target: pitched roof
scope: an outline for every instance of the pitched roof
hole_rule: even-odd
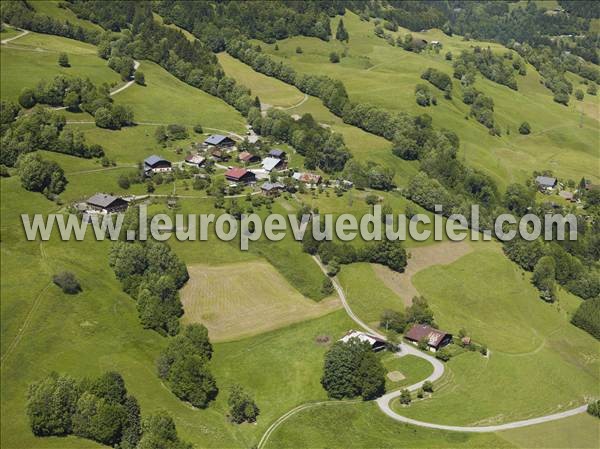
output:
[[[296,172],[298,173],[294,173],[292,177],[296,180],[307,183],[317,183],[321,180],[321,176],[316,174],[310,173],[302,173]]]
[[[445,332],[434,328],[428,325],[422,324],[415,324],[405,335],[405,337],[410,340],[417,341],[417,342],[425,338],[430,346],[437,347],[442,341],[446,335],[450,335]]]
[[[362,342],[368,342],[371,346],[377,343],[385,343],[385,340],[372,335],[360,331],[350,330],[339,340],[346,343],[353,338],[356,338]]]
[[[170,162],[156,155],[152,155],[150,156],[144,160],[144,164],[146,165],[153,166],[162,161],[167,162],[170,164]]]
[[[85,203],[99,207],[104,208],[108,207],[116,201],[121,199],[111,195],[101,193],[97,193],[89,198]]]
[[[278,164],[282,163],[281,162],[281,159],[272,157],[266,157],[262,162],[262,166],[265,170],[270,171],[276,168]]]
[[[544,176],[537,176],[535,180],[537,184],[548,187],[553,187],[556,183],[557,182],[556,178]]]
[[[198,164],[198,165],[202,164],[205,160],[206,158],[197,154],[193,155],[190,155],[186,156],[185,161],[192,164]]]
[[[204,143],[212,145],[217,145],[228,139],[231,140],[229,137],[223,135],[215,134],[210,136],[204,141]]]
[[[269,155],[273,157],[280,158],[286,154],[285,151],[284,151],[280,149],[273,149],[269,151]]]
[[[227,178],[240,179],[249,173],[253,173],[243,168],[237,167],[235,167],[230,169],[225,172],[225,175]]]
[[[279,189],[283,189],[285,186],[281,183],[277,182],[273,183],[269,182],[265,182],[261,187],[261,189],[268,192],[272,190]]]
[[[246,162],[250,161],[251,160],[256,157],[256,156],[246,151],[242,151],[238,156],[239,160]]]

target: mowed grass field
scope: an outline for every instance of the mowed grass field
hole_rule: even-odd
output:
[[[433,366],[427,361],[421,358],[409,354],[399,357],[395,354],[385,353],[381,359],[384,367],[387,371],[386,380],[386,391],[390,391],[416,383],[428,377],[433,371]],[[394,380],[389,377],[390,373],[400,373],[404,378],[400,380]]]
[[[341,303],[337,297],[325,299],[317,303],[299,294],[271,264],[261,261],[215,266],[192,265],[188,267],[190,279],[181,292],[185,313],[183,323],[202,323],[208,328],[211,341],[233,340],[283,327],[293,323],[321,316],[341,307]]]
[[[440,328],[455,334],[464,326],[474,340],[487,345],[491,352],[489,359],[475,353],[460,354],[445,365],[448,371],[432,398],[401,409],[402,413],[425,421],[452,424],[479,425],[506,422],[538,416],[568,409],[583,404],[591,397],[597,397],[600,368],[600,345],[593,337],[570,324],[565,312],[540,300],[527,275],[523,273],[499,252],[481,243],[475,251],[448,265],[431,267],[417,273],[412,279],[419,292],[427,298]]]
[[[583,176],[598,180],[596,167],[599,151],[598,120],[580,112],[574,97],[568,107],[553,102],[551,92],[540,84],[540,75],[529,65],[526,77],[517,76],[518,92],[494,83],[478,75],[475,87],[493,98],[495,105],[494,114],[502,130],[503,137],[489,136],[487,129],[472,119],[465,119],[469,106],[462,104],[458,80],[454,80],[454,94],[451,100],[444,99],[441,92],[436,92],[439,105],[426,108],[417,105],[414,96],[414,85],[423,82],[419,77],[427,67],[434,67],[452,76],[452,63],[443,57],[449,49],[456,55],[463,49],[470,49],[478,44],[502,53],[508,50],[496,44],[464,40],[459,36],[448,37],[438,30],[431,30],[424,33],[411,33],[415,37],[439,41],[444,45],[439,54],[431,53],[416,54],[390,45],[375,36],[373,22],[364,22],[348,11],[343,18],[351,39],[347,45],[336,41],[324,42],[316,38],[296,37],[278,42],[279,51],[272,45],[261,44],[265,52],[293,66],[301,73],[325,74],[343,81],[352,100],[378,105],[390,110],[403,111],[415,114],[427,113],[431,115],[435,126],[448,128],[456,132],[461,140],[460,157],[470,165],[488,172],[502,188],[511,182],[521,182],[530,177],[533,170],[553,170],[559,177],[579,179]],[[328,58],[331,51],[341,52],[346,48],[347,54],[338,65],[330,63]],[[518,127],[522,121],[529,121],[533,133],[526,137],[518,134]],[[409,30],[401,30],[394,35],[405,35]],[[295,51],[298,46],[304,51],[301,55]],[[332,23],[332,30],[338,25],[336,18]],[[598,96],[591,100],[598,106]]]

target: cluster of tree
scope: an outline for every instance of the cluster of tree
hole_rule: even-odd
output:
[[[370,400],[380,396],[385,393],[385,371],[380,360],[372,351],[370,344],[354,338],[346,342],[339,341],[334,344],[325,355],[324,371],[320,382],[330,398],[339,399],[361,397],[365,400]]]
[[[239,385],[233,385],[231,388],[228,400],[229,410],[229,415],[232,422],[236,423],[251,422],[249,423],[255,422],[260,412],[258,407],[250,395]]]
[[[369,161],[365,164],[355,160],[350,160],[346,165],[343,172],[344,179],[351,181],[357,189],[371,188],[378,190],[390,190],[395,187],[394,178],[394,170],[388,167]]]
[[[411,306],[407,307],[404,311],[384,310],[381,316],[379,325],[381,329],[398,333],[404,333],[411,324],[426,324],[435,326],[433,311],[429,307],[427,301],[424,297],[413,297]]]
[[[437,98],[433,95],[432,95],[430,90],[428,86],[424,84],[417,84],[415,87],[415,94],[416,102],[418,105],[426,107],[432,104],[437,106]]]
[[[68,182],[61,167],[54,161],[43,160],[40,155],[36,153],[26,153],[19,156],[17,162],[18,172],[20,176],[22,185],[26,190],[43,193],[47,196],[60,194],[65,188]]]
[[[335,39],[339,41],[348,43],[349,41],[349,34],[344,25],[343,20],[344,19],[340,19],[336,31]]]
[[[130,80],[135,71],[134,60],[129,56],[111,56],[108,60],[108,66],[120,75],[122,80],[126,81]]]
[[[492,98],[484,94],[471,86],[469,86],[464,88],[462,101],[466,104],[471,106],[470,109],[469,115],[475,118],[480,123],[487,127],[489,130],[490,134],[499,136],[501,132],[499,127],[495,121],[494,114],[494,102]]]
[[[171,339],[157,361],[157,369],[159,377],[164,380],[175,395],[182,400],[191,403],[194,407],[206,408],[211,401],[215,399],[218,393],[216,382],[209,369],[209,362],[212,356],[213,349],[209,340],[207,328],[200,324],[192,324],[184,328],[183,332]]]
[[[224,41],[233,33],[240,33],[250,38],[257,39],[270,43],[296,35],[316,37],[328,41],[331,36],[330,17],[344,13],[344,2],[337,0],[331,0],[320,2],[285,2],[259,1],[251,3],[242,3],[234,1],[195,1],[191,3],[184,0],[154,2],[156,11],[167,20],[189,31],[207,43],[214,52],[224,51]]]
[[[136,300],[138,312],[142,325],[163,334],[176,335],[179,331],[179,318],[183,312],[178,290],[185,284],[189,277],[186,266],[166,244],[152,241],[140,242],[129,242],[119,241],[112,244],[109,257],[109,263],[122,285],[124,291]],[[127,232],[126,229],[139,229],[137,225],[136,208],[130,208],[125,217],[123,235]]]
[[[62,75],[58,75],[48,82],[42,79],[34,89],[24,88],[19,97],[19,102],[23,108],[31,108],[38,103],[58,107],[63,106],[72,111],[82,110],[94,116],[97,126],[104,128],[119,129],[123,126],[133,125],[133,111],[128,105],[114,105],[109,95],[109,85],[96,86],[88,79]]]
[[[452,85],[452,81],[450,77],[443,72],[433,68],[428,68],[421,74],[421,78],[428,81],[439,89],[445,92],[445,98],[451,98]]]
[[[256,131],[265,136],[271,136],[278,140],[286,142],[295,148],[297,152],[305,157],[304,166],[309,169],[321,168],[327,174],[342,171],[351,154],[347,149],[341,134],[333,132],[320,126],[309,113],[304,114],[299,120],[295,120],[285,112],[273,109],[268,112],[266,116],[262,116],[258,108],[252,107],[248,115],[248,121]]]
[[[431,2],[407,2],[396,0],[390,0],[383,2],[372,2],[352,1],[346,2],[346,7],[360,15],[363,20],[378,17],[382,18],[392,26],[399,26],[417,31],[422,29],[437,28],[441,28],[447,20],[442,11],[436,8],[431,6]]]
[[[479,71],[483,76],[490,80],[499,84],[507,86],[514,90],[518,90],[517,83],[515,76],[515,71],[521,75],[526,75],[526,68],[524,63],[520,57],[514,57],[512,52],[508,52],[503,56],[497,55],[493,53],[490,47],[486,49],[476,46],[471,53],[465,50],[463,50],[453,63],[454,73],[454,77],[460,80],[469,79],[474,80],[471,74],[475,71]]]
[[[157,142],[162,145],[165,145],[168,141],[181,140],[187,139],[189,136],[187,129],[185,126],[177,124],[170,124],[165,127],[161,125],[156,128],[154,136]]]
[[[590,299],[600,296],[600,274],[595,267],[586,267],[579,257],[571,254],[557,242],[544,242],[540,240],[528,241],[521,239],[514,239],[503,244],[504,251],[508,257],[524,269],[533,272],[532,282],[540,291],[542,298],[548,301],[554,301],[556,297],[556,282],[572,293],[586,299]]]
[[[2,101],[2,128],[0,163],[9,166],[15,166],[18,157],[22,154],[38,150],[52,151],[85,158],[100,157],[104,155],[103,148],[98,144],[87,145],[82,132],[65,127],[66,122],[65,117],[44,108],[36,108],[30,113],[16,119],[19,108],[13,103]]]
[[[307,229],[302,243],[304,251],[312,255],[318,254],[324,264],[348,264],[356,262],[365,262],[378,263],[387,266],[395,271],[402,272],[406,266],[407,262],[407,254],[400,240],[393,241],[385,239],[367,242],[363,247],[358,248],[348,243],[339,243],[328,240],[324,240],[318,241],[313,237],[311,229]]]
[[[63,436],[71,434],[96,441],[102,444],[127,449],[137,448],[142,433],[140,407],[135,397],[128,394],[124,381],[120,374],[115,372],[107,372],[96,379],[84,379],[79,382],[71,377],[53,372],[45,378],[30,385],[27,395],[27,413],[33,433],[37,436]]]
[[[572,323],[589,333],[597,339],[600,340],[600,297],[595,297],[582,302],[573,316],[571,320]]]
[[[80,284],[77,279],[73,273],[68,271],[64,271],[54,275],[52,279],[53,283],[60,287],[64,293],[70,294],[74,294],[79,293],[82,289]]]
[[[49,34],[61,36],[95,44],[98,42],[100,35],[99,31],[72,24],[68,21],[64,23],[57,19],[35,11],[35,9],[25,1],[6,1],[1,3],[0,12],[1,18],[3,23],[9,23],[16,27],[25,29],[45,34]]]

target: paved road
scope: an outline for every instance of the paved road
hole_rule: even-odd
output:
[[[9,42],[17,39],[29,34],[29,31],[27,30],[23,30],[22,33],[17,35],[10,38],[4,39],[0,41],[3,45],[8,43]]]
[[[585,405],[569,410],[545,416],[519,421],[497,425],[485,426],[454,426],[437,424],[416,420],[403,416],[391,409],[390,405],[393,400],[400,396],[402,390],[397,390],[384,395],[375,401],[380,409],[389,417],[397,421],[416,426],[449,431],[477,433],[495,432],[529,426],[557,420],[585,412],[588,407]],[[402,357],[410,354],[424,359],[431,363],[434,369],[431,375],[425,379],[406,388],[410,391],[418,390],[427,381],[433,382],[441,378],[445,369],[444,364],[433,356],[429,355],[406,343],[401,343],[399,352],[397,356]],[[315,406],[333,404],[345,404],[351,401],[328,401],[303,404],[287,412],[269,426],[258,443],[257,448],[262,449],[274,431],[289,418],[299,412]],[[370,327],[354,314],[349,305],[343,289],[336,278],[331,278],[334,288],[340,298],[344,308],[350,318],[366,331],[378,337],[385,339],[386,337]],[[317,263],[322,271],[326,274],[326,269],[317,256],[313,256],[313,260]]]
[[[120,87],[115,90],[110,92],[110,96],[112,96],[126,89],[132,85],[134,84],[135,80],[130,80],[132,81],[129,81],[124,85]],[[134,73],[138,69],[140,65],[139,61],[134,60]]]

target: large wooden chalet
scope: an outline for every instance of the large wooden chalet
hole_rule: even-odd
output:
[[[452,341],[452,335],[443,331],[434,328],[429,325],[423,324],[415,324],[403,337],[417,346],[421,341],[425,341],[430,351],[435,352]]]

